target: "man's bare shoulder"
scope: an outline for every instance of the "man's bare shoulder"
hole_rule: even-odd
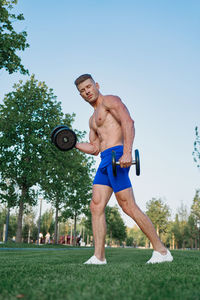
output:
[[[109,108],[114,106],[114,107],[119,105],[123,105],[122,100],[121,101],[120,97],[113,95],[108,95],[104,96],[104,102],[103,102],[105,106]]]
[[[104,105],[106,110],[109,111],[113,114],[119,114],[119,113],[124,115],[124,112],[127,116],[127,113],[130,117],[130,114],[126,106],[118,96],[111,95],[107,95],[106,97],[105,95]]]

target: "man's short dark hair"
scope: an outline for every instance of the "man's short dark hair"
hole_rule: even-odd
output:
[[[78,89],[78,85],[88,79],[92,79],[90,80],[94,81],[91,75],[89,74],[84,74],[80,76],[74,81],[74,83]]]

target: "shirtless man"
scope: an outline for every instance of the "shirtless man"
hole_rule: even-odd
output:
[[[150,241],[154,249],[152,257],[147,263],[159,263],[167,261],[169,262],[173,260],[170,252],[164,246],[160,240],[151,221],[140,209],[136,204],[130,180],[128,175],[132,160],[132,147],[135,134],[134,123],[126,107],[119,97],[110,95],[105,96],[100,93],[99,88],[99,84],[95,82],[90,74],[85,74],[80,76],[75,80],[75,84],[82,98],[94,108],[94,112],[89,121],[90,132],[89,135],[89,143],[77,143],[75,147],[81,151],[88,154],[95,155],[101,154],[101,162],[97,171],[93,184],[93,194],[90,207],[92,215],[92,225],[95,247],[94,255],[84,264],[106,264],[105,253],[106,219],[105,221],[105,208],[114,190],[117,201],[124,212],[134,220]],[[116,151],[116,159],[120,161],[120,166],[117,166],[117,177],[113,176],[112,169],[112,150]]]

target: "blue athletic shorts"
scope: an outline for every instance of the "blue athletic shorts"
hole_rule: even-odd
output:
[[[96,175],[94,179],[93,184],[106,185],[112,188],[115,193],[131,187],[132,186],[128,175],[130,167],[126,168],[122,168],[118,165],[116,166],[117,168],[117,176],[113,176],[112,163],[112,151],[114,150],[116,153],[116,161],[118,161],[123,154],[123,145],[119,145],[105,150],[105,151],[101,152],[101,162],[98,168]]]

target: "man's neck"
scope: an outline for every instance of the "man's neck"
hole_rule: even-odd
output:
[[[94,109],[95,111],[99,105],[103,102],[103,96],[100,92],[99,95],[96,101],[92,103],[90,103],[91,105]]]

